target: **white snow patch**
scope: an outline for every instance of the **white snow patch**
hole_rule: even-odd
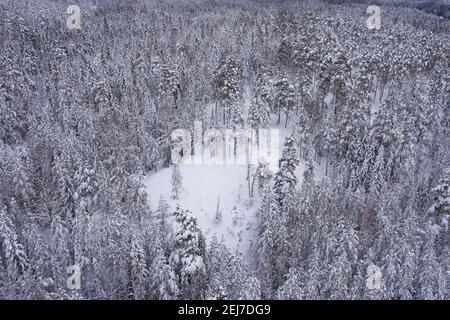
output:
[[[228,247],[237,250],[247,257],[250,247],[251,241],[254,237],[255,223],[255,212],[261,203],[256,190],[253,201],[249,201],[246,173],[247,168],[243,165],[180,165],[180,169],[183,180],[183,190],[181,190],[179,200],[171,199],[171,182],[172,168],[165,168],[147,177],[144,181],[152,208],[156,209],[161,194],[167,200],[172,210],[179,204],[181,208],[190,210],[197,219],[200,228],[208,241],[215,235],[219,238],[223,237]],[[215,215],[219,196],[220,198],[220,208],[222,212],[222,221],[215,224]],[[232,212],[235,206],[237,215]]]

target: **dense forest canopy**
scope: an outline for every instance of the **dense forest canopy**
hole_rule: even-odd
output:
[[[81,29],[67,28],[67,1],[1,0],[0,9],[0,299],[263,299],[449,299],[449,260],[450,168],[449,21],[414,9],[382,5],[380,30],[367,28],[367,6],[353,3],[242,1],[79,1]],[[250,254],[245,259],[217,237],[207,242],[194,214],[183,207],[170,208],[162,197],[154,209],[147,199],[158,196],[145,192],[143,177],[171,165],[172,131],[181,128],[193,131],[194,121],[202,121],[204,128],[281,128],[290,132],[282,147],[278,170],[268,177],[256,170],[261,202],[257,212],[257,229]],[[379,267],[383,275],[380,289],[372,290],[366,285],[366,272],[371,264]],[[67,285],[67,267],[78,265],[82,274],[82,286],[74,289]],[[183,182],[179,169],[175,166],[172,181],[175,199]],[[306,167],[300,183],[295,171],[300,162]],[[317,172],[321,164],[327,168],[319,180]]]

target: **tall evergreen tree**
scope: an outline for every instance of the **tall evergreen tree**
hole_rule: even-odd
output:
[[[296,101],[295,100],[295,92],[294,88],[287,78],[285,74],[281,74],[278,81],[275,84],[275,93],[276,91],[274,102],[274,106],[275,110],[278,114],[277,124],[280,124],[281,113],[285,113],[286,116],[285,127],[287,127],[288,119],[290,113],[294,109]]]
[[[200,236],[201,232],[197,225],[197,221],[190,212],[177,207],[173,214],[177,224],[177,228],[175,240],[175,249],[171,256],[171,263],[173,266],[175,272],[179,278],[181,295],[186,298],[201,298],[204,289],[203,284],[205,269],[205,265],[200,244]]]

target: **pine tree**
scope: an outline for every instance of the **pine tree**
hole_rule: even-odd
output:
[[[339,216],[338,221],[335,227],[333,239],[337,242],[332,244],[332,248],[328,248],[326,249],[334,252],[330,262],[328,276],[329,274],[327,286],[331,299],[344,299],[348,298],[350,284],[350,280],[352,276],[352,270],[353,262],[356,266],[356,254],[355,243],[357,240],[353,237],[346,224],[343,217]]]
[[[132,295],[133,299],[140,300],[144,299],[146,296],[146,288],[149,276],[149,272],[146,263],[146,257],[142,241],[142,237],[137,229],[132,232],[131,238],[130,259],[131,265],[130,272],[132,291]]]
[[[307,270],[306,274],[304,294],[306,299],[316,300],[321,298],[321,288],[323,284],[322,278],[321,261],[320,251],[318,240],[318,233],[316,232],[313,236],[312,246],[310,254],[307,261],[308,264],[306,270]]]
[[[215,281],[221,286],[221,290],[226,293],[226,297],[232,299],[237,299],[241,294],[241,289],[243,288],[245,279],[243,266],[238,253],[234,254],[233,255],[225,243],[223,237],[219,242],[215,236],[214,236],[206,253],[206,258],[207,274],[209,279],[208,283]],[[214,295],[214,291],[219,289],[216,284],[208,289],[210,296]]]
[[[420,259],[419,272],[419,281],[418,298],[425,300],[430,300],[439,299],[439,287],[443,286],[438,282],[444,279],[438,276],[441,274],[440,267],[435,253],[434,244],[434,238],[432,228],[429,226],[427,226],[426,233],[426,238],[422,250]]]
[[[125,215],[126,211],[121,205],[127,206],[122,202],[123,192],[118,190],[107,190],[114,193],[110,197],[104,197],[108,200],[104,204],[105,209],[102,213],[102,230],[100,242],[100,258],[102,270],[100,277],[105,297],[109,299],[117,299],[121,297],[129,296],[130,290],[129,276],[128,271],[130,267],[130,257],[129,234],[130,222]],[[120,185],[118,177],[114,176],[112,180],[114,187]]]
[[[257,72],[256,78],[255,89],[253,98],[252,103],[249,110],[249,115],[248,117],[251,128],[255,130],[256,132],[257,143],[259,144],[259,129],[264,128],[268,126],[270,121],[270,106],[272,102],[272,91],[271,84],[265,69],[262,69]]]
[[[371,191],[375,196],[379,196],[385,183],[385,158],[384,147],[385,146],[381,145],[378,151],[378,153],[376,157],[373,169],[372,178],[373,183],[372,181]]]
[[[356,185],[352,186],[355,190],[360,183],[360,169],[364,160],[369,123],[368,122],[369,117],[368,112],[368,108],[365,104],[364,100],[355,94],[353,94],[343,108],[342,113],[339,119],[338,128],[337,151],[339,158],[348,160],[349,164],[348,169],[349,173],[353,171],[356,176]]]
[[[271,298],[272,294],[276,289],[278,285],[277,280],[278,277],[277,272],[277,261],[276,256],[277,252],[275,230],[271,225],[267,225],[261,237],[258,239],[258,264],[259,278],[261,282],[262,292],[261,291],[262,298]]]
[[[180,192],[182,189],[182,178],[179,166],[178,164],[174,164],[173,166],[172,175],[172,199],[177,200],[179,199]]]
[[[176,110],[178,107],[177,103],[181,90],[181,85],[180,74],[176,70],[172,69],[165,65],[161,65],[159,72],[160,80],[158,89],[160,97],[164,100],[173,102],[173,106]]]
[[[4,206],[0,211],[0,236],[3,252],[4,261],[6,265],[5,269],[7,270],[8,276],[12,281],[16,281],[18,277],[25,273],[28,267],[29,261],[23,246],[19,241],[15,226],[12,218],[8,213]]]
[[[165,253],[168,253],[173,242],[173,231],[172,224],[170,218],[169,206],[167,202],[162,195],[159,200],[158,205],[155,216],[155,227],[157,235],[157,239],[159,239],[162,248]]]
[[[64,152],[61,156],[55,159],[54,169],[56,177],[54,182],[58,185],[59,201],[59,209],[61,213],[61,218],[67,222],[71,221],[75,214],[75,201],[74,197],[75,191],[74,171],[74,167],[72,164],[72,159],[70,159],[68,154]]]
[[[278,49],[277,55],[278,59],[282,66],[287,66],[290,64],[292,57],[292,47],[287,38],[283,38]]]
[[[270,187],[269,186],[264,189],[264,191],[262,197],[261,205],[260,207],[256,212],[257,223],[256,230],[256,238],[259,240],[265,231],[268,225],[268,221],[269,213],[273,201],[273,193]],[[257,255],[257,252],[254,253]]]
[[[249,276],[246,280],[241,294],[240,299],[245,300],[259,300],[261,297],[261,292],[260,283],[257,278],[253,276]]]
[[[255,98],[254,97],[250,106],[248,118],[249,123],[251,128],[255,130],[258,143],[259,143],[258,134],[259,136],[259,129],[262,125],[262,117],[260,113],[260,101]]]
[[[210,282],[209,287],[206,294],[206,299],[209,300],[228,300],[228,295],[225,289],[219,279],[218,280],[216,276],[214,276]]]
[[[69,235],[69,231],[64,220],[61,219],[60,215],[56,214],[55,215],[52,220],[50,229],[51,233],[50,248],[52,272],[53,273],[54,281],[57,285],[57,286],[62,288],[66,286],[66,279],[67,275],[66,271],[67,267],[72,264],[70,254],[69,248],[68,246],[70,242]]]
[[[177,298],[179,293],[179,289],[176,275],[171,267],[168,263],[163,250],[157,242],[156,247],[156,253],[149,270],[151,281],[151,290],[149,290],[150,298],[155,299],[168,300],[172,300]]]
[[[174,267],[174,270],[179,277],[181,294],[186,298],[191,298],[200,297],[204,288],[203,287],[203,279],[205,271],[204,257],[203,259],[199,241],[201,233],[197,225],[197,220],[192,216],[190,212],[177,207],[173,214],[174,214],[177,225],[177,228],[175,240],[175,250],[172,254],[171,258],[171,262]]]
[[[336,119],[333,113],[330,113],[326,119],[326,122],[323,129],[323,147],[322,147],[326,161],[325,175],[328,175],[328,171],[329,163],[333,161],[333,159],[336,155],[337,148],[336,148],[338,137],[336,126]]]
[[[299,162],[297,157],[293,139],[289,137],[285,140],[283,152],[279,162],[279,169],[275,175],[274,182],[274,193],[281,212],[289,213],[287,212],[292,208],[292,200],[291,196],[295,190],[297,183],[297,179],[295,173],[295,169]]]
[[[440,180],[438,185],[431,190],[434,195],[433,203],[431,207],[428,211],[434,224],[437,227],[438,231],[437,239],[439,252],[442,252],[444,255],[447,254],[447,259],[449,259],[448,250],[445,250],[450,244],[449,228],[450,208],[450,169],[448,169],[444,175]]]
[[[74,178],[75,191],[73,195],[75,201],[74,215],[71,224],[70,232],[73,239],[73,255],[74,263],[78,265],[86,271],[90,268],[94,268],[93,264],[96,254],[96,248],[95,227],[93,219],[99,189],[95,171],[86,161],[78,162]]]
[[[400,280],[398,284],[399,288],[399,295],[400,299],[405,300],[413,299],[415,291],[414,284],[416,276],[418,260],[418,248],[416,248],[417,231],[419,228],[417,214],[413,204],[411,204],[404,210],[403,210],[400,216],[400,230],[401,236],[399,246],[399,257],[401,260],[401,267]]]
[[[230,119],[229,123],[233,132],[233,156],[237,157],[238,153],[238,145],[241,149],[246,143],[244,139],[247,139],[246,135],[241,130],[244,126],[244,120],[242,112],[239,105],[236,102],[230,105]]]
[[[277,298],[283,300],[299,300],[303,299],[304,294],[303,292],[301,276],[298,270],[294,268],[291,268],[283,285],[278,289],[277,294]]]
[[[288,272],[290,252],[286,224],[286,217],[281,213],[277,202],[273,195],[268,195],[266,201],[267,206],[263,209],[268,211],[259,214],[266,219],[264,225],[260,224],[262,228],[261,233],[258,238],[257,249],[259,278],[261,282],[262,294],[262,298],[271,298],[282,283],[284,275]]]
[[[285,74],[281,74],[279,80],[275,84],[275,91],[276,93],[274,101],[274,106],[275,110],[278,114],[278,118],[277,122],[278,126],[280,124],[281,112],[285,113],[286,117],[285,127],[287,126],[289,114],[294,108],[296,103],[295,98],[295,94],[294,87],[290,83],[287,78]]]
[[[22,287],[24,299],[35,299],[40,300],[47,299],[51,299],[52,286],[54,282],[49,272],[51,270],[50,265],[51,257],[47,241],[43,237],[43,229],[36,223],[30,223],[25,227],[24,244],[29,262],[29,267],[24,277]]]
[[[216,102],[223,104],[223,123],[225,124],[230,123],[233,113],[233,123],[237,123],[240,118],[240,110],[236,103],[241,94],[241,70],[236,60],[230,57],[223,55],[220,59],[219,64],[215,70],[212,82],[213,90]],[[216,115],[218,114],[217,103],[216,105]]]

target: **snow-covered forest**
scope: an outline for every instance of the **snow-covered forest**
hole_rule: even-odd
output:
[[[369,28],[367,5],[341,1],[304,1],[198,0],[185,1],[105,0],[0,0],[0,299],[428,299],[450,299],[449,217],[450,213],[450,98],[449,90],[450,20],[409,7],[381,5],[380,28]],[[265,162],[238,164],[190,164],[173,162],[174,130],[183,129],[195,135],[195,122],[201,122],[200,143],[206,149],[221,138],[205,138],[206,129],[238,131],[242,128],[279,130],[279,156],[274,167]],[[238,134],[234,136],[227,158],[235,156]],[[185,148],[178,153],[182,158],[194,151]]]

